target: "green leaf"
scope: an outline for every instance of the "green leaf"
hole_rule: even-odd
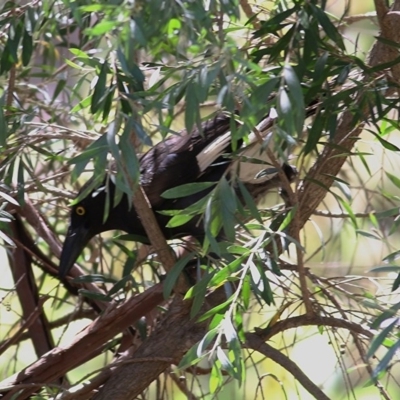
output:
[[[120,47],[117,50],[118,61],[120,61],[122,69],[126,75],[124,78],[127,79],[131,86],[131,90],[135,92],[143,92],[144,88],[143,84],[145,80],[145,77],[142,71],[137,64],[133,60],[133,56],[131,59],[127,59],[124,53]]]
[[[347,212],[349,215],[355,229],[357,230],[358,228],[357,220],[352,208],[348,202],[344,200],[339,200],[340,203]]]
[[[99,110],[101,106],[105,96],[106,90],[106,81],[107,77],[108,65],[105,61],[101,68],[94,90],[91,100],[91,112],[94,114]]]
[[[296,108],[293,108],[295,120],[295,130],[299,136],[302,133],[305,116],[305,107],[303,94],[301,86],[299,80],[295,71],[290,64],[285,64],[283,71],[283,77],[287,85],[290,97],[291,97],[291,102],[296,105]]]
[[[400,151],[400,148],[395,145],[384,139],[377,133],[371,130],[367,130],[371,133],[372,133],[384,148],[391,151]]]
[[[398,188],[400,188],[400,178],[399,178],[396,176],[386,171],[385,172],[386,175],[394,185]]]
[[[237,209],[236,201],[236,197],[233,192],[233,190],[225,178],[223,178],[219,183],[217,192],[215,196],[218,200],[218,210],[222,218],[222,224],[226,238],[231,242],[233,242],[235,238],[235,226],[236,220],[235,216]]]
[[[113,122],[109,124],[107,131],[105,135],[107,142],[109,152],[111,153],[115,160],[118,166],[122,166],[120,151],[116,138],[117,138],[118,128],[117,121],[113,121]]]
[[[102,119],[103,121],[107,119],[109,115],[114,97],[116,88],[115,85],[111,84],[106,92],[106,94],[105,98],[103,102]]]
[[[378,236],[371,233],[370,232],[358,229],[357,228],[356,233],[360,235],[368,238],[377,240],[381,241],[382,239]]]
[[[384,257],[382,261],[387,262],[393,262],[399,258],[400,258],[400,250],[398,250],[396,251],[391,253],[385,257]],[[397,266],[392,266],[395,267]]]
[[[373,329],[379,329],[383,322],[386,320],[395,316],[400,308],[400,301],[392,306],[388,309],[387,309],[380,315],[375,319],[371,325],[372,330]]]
[[[277,13],[271,18],[269,18],[261,23],[261,28],[255,31],[253,35],[254,39],[271,33],[276,34],[276,32],[286,25],[281,23],[294,14],[298,9],[298,5],[296,5],[291,8]]]
[[[385,265],[383,266],[378,266],[371,269],[370,268],[370,272],[378,273],[381,272],[399,272],[400,270],[400,266],[394,265]]]
[[[75,48],[69,48],[69,51],[74,55],[81,58],[89,58],[89,57],[86,52],[82,51],[81,49]]]
[[[196,182],[194,183],[190,183],[182,185],[169,189],[162,193],[162,197],[166,199],[174,199],[184,197],[200,192],[209,188],[217,184],[214,182]]]
[[[8,134],[8,128],[4,112],[4,101],[5,99],[3,95],[0,99],[0,146],[4,146],[6,145],[6,141]]]
[[[240,115],[248,116],[252,115],[254,112],[253,108],[253,104],[266,104],[269,99],[272,93],[272,92],[276,90],[279,82],[279,78],[275,77],[270,79],[266,82],[257,87],[252,91],[250,100],[251,102],[251,106],[246,102]]]
[[[289,212],[287,212],[285,217],[278,229],[280,231],[284,231],[289,225],[293,219],[297,210],[297,204],[296,206],[292,208]]]
[[[232,342],[237,340],[237,334],[232,322],[228,316],[226,316],[223,322],[223,332],[229,345],[230,347]]]
[[[69,160],[67,164],[75,164],[74,168],[71,175],[72,177],[72,181],[75,181],[85,169],[86,166],[91,159],[96,158],[96,167],[98,164],[98,171],[95,168],[95,172],[101,172],[102,174],[99,173],[99,179],[103,180],[105,172],[104,166],[108,152],[107,139],[105,134],[98,139],[86,148],[87,149],[77,156]]]
[[[193,346],[191,348],[183,357],[179,363],[178,368],[181,369],[185,369],[195,364],[201,360],[202,353],[199,354],[199,346],[201,342],[197,343]],[[211,341],[214,337],[218,333],[214,330],[211,331],[206,334],[210,334],[211,338]]]
[[[7,201],[10,203],[15,204],[13,205],[19,206],[19,203],[11,196],[6,193],[2,192],[1,190],[0,193],[0,197],[2,197]]]
[[[227,248],[227,249],[230,254],[244,255],[248,255],[251,251],[249,248],[242,246],[236,245],[232,245]]]
[[[222,285],[227,281],[232,278],[235,273],[241,268],[242,268],[242,264],[246,257],[246,255],[242,255],[220,270],[215,274],[211,281],[210,286],[216,288]]]
[[[200,280],[200,281],[196,283],[193,287],[189,289],[185,296],[185,299],[193,298],[193,301],[190,313],[190,317],[193,318],[197,315],[201,308],[204,303],[206,294],[208,290],[208,284],[211,279],[213,275],[212,273],[205,273]]]
[[[398,274],[398,275],[393,283],[391,290],[392,292],[398,289],[400,285],[400,274]]]
[[[383,211],[376,212],[375,214],[378,219],[381,219],[399,215],[399,209],[398,207],[394,207]]]
[[[198,318],[198,322],[200,322],[206,320],[210,318],[216,314],[221,314],[225,312],[229,307],[234,299],[233,294],[229,299],[218,305],[209,310]]]
[[[374,370],[372,376],[372,378],[377,378],[380,373],[388,368],[389,363],[390,363],[400,347],[400,340],[398,340],[390,349],[380,361],[378,365]]]
[[[172,228],[184,225],[185,224],[189,221],[194,218],[194,215],[189,215],[180,214],[173,216],[169,221],[166,226],[168,228]]]
[[[256,264],[250,261],[248,264],[250,270],[250,274],[253,285],[255,292],[261,296],[261,297],[268,305],[273,304],[274,300],[273,299],[273,295],[268,278],[262,269],[258,268]]]
[[[203,353],[207,351],[208,348],[213,341],[218,331],[215,329],[208,331],[199,343],[198,342],[197,349],[197,355],[200,357]]]
[[[217,389],[221,386],[223,382],[223,378],[220,367],[215,362],[212,367],[211,373],[209,379],[209,390],[211,394],[212,394],[216,393]]]
[[[18,58],[19,44],[24,31],[24,22],[25,14],[22,14],[19,19],[15,19],[13,24],[10,25],[9,32],[8,40],[6,46],[8,47],[13,63],[18,63]]]
[[[246,275],[246,276],[244,279],[242,286],[241,295],[241,299],[243,303],[244,310],[246,310],[249,308],[251,295],[251,289],[250,280],[249,276]]]
[[[25,173],[26,167],[24,162],[21,158],[18,168],[18,172],[17,195],[17,199],[18,203],[22,206],[25,205]]]
[[[320,139],[323,132],[326,116],[325,118],[325,113],[318,112],[314,118],[311,128],[308,128],[308,132],[307,139],[306,143],[303,149],[305,156],[315,149]]]
[[[168,299],[171,294],[174,287],[177,281],[179,276],[182,272],[190,260],[191,261],[194,257],[195,253],[191,252],[178,260],[171,270],[169,271],[165,280],[163,284],[163,289],[164,299]]]
[[[3,49],[0,62],[0,75],[1,75],[5,72],[9,71],[13,65],[18,61],[13,58],[13,57],[10,52],[8,42],[7,43]]]
[[[75,113],[80,111],[90,106],[91,104],[91,95],[82,100],[75,106],[72,108],[71,113]]]
[[[310,2],[310,6],[316,18],[321,26],[324,30],[328,37],[337,45],[338,45],[341,50],[345,51],[345,46],[343,42],[342,37],[335,26],[330,20],[324,11],[319,7],[311,3]]]
[[[22,64],[26,67],[29,63],[33,52],[33,42],[31,34],[27,31],[25,30],[24,32],[22,44]]]
[[[117,27],[116,25],[116,21],[100,20],[94,27],[90,28],[86,28],[84,31],[85,34],[89,36],[100,36],[104,35]]]
[[[12,247],[16,247],[16,245],[12,239],[1,230],[0,231],[0,239],[1,239],[10,246]]]
[[[110,297],[126,287],[127,282],[132,280],[132,277],[129,275],[125,275],[124,277],[114,284],[112,288],[107,293]]]
[[[66,85],[66,80],[64,79],[59,79],[57,82],[57,84],[54,90],[53,96],[51,102],[52,104],[56,100],[58,96],[64,89]]]
[[[81,70],[82,68],[81,66],[75,63],[68,59],[66,59],[64,60],[66,64],[75,69]]]
[[[89,275],[84,275],[74,278],[73,281],[75,283],[115,283],[115,279],[110,278],[103,276],[105,275],[97,274],[87,274]]]
[[[222,369],[226,371],[232,376],[235,374],[234,369],[232,364],[228,358],[225,353],[221,348],[219,345],[217,348],[217,357],[221,364]]]
[[[191,81],[186,88],[186,94],[185,98],[186,102],[185,117],[185,127],[188,133],[190,133],[194,127],[195,123],[200,117],[199,112],[199,104],[198,100],[196,96],[196,86]]]
[[[82,296],[96,300],[104,301],[108,302],[112,300],[111,299],[108,295],[90,291],[85,289],[79,289],[78,291]]]

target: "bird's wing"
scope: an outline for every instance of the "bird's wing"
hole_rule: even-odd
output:
[[[272,130],[274,119],[270,117],[262,120],[254,129],[258,132],[257,136],[254,131],[250,133],[247,143],[242,145],[237,154],[237,159],[232,164],[230,168],[235,171],[238,170],[238,176],[241,181],[248,182],[255,182],[255,178],[258,172],[271,166],[271,162],[266,151],[267,146],[271,149],[273,142],[272,137],[273,133]],[[231,132],[229,131],[218,137],[210,143],[197,155],[197,162],[202,173],[222,154],[224,153],[229,146],[231,141]],[[269,175],[267,179],[272,179],[277,173]],[[258,163],[244,160],[255,159]]]
[[[201,130],[195,128],[189,135],[185,132],[170,137],[155,146],[140,158],[141,172],[141,183],[150,202],[154,208],[159,207],[164,201],[161,194],[168,189],[188,183],[195,182],[203,172],[198,163],[197,156],[211,143],[217,138],[227,132],[230,128],[232,117],[224,114],[220,114],[202,124]],[[221,153],[215,153],[213,157],[213,161],[220,156]],[[223,150],[230,146],[230,140],[228,140]]]

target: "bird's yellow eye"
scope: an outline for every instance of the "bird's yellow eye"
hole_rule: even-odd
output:
[[[75,211],[77,215],[82,216],[86,213],[86,211],[84,207],[83,206],[79,206],[77,207],[76,207]]]

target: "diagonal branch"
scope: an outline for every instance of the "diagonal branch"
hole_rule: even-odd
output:
[[[70,344],[58,347],[47,353],[42,357],[31,365],[0,383],[0,392],[6,393],[4,399],[11,398],[18,386],[40,382],[45,383],[49,383],[62,376],[70,370],[78,366],[97,355],[101,353],[107,344],[107,342],[117,334],[136,322],[137,320],[151,311],[164,300],[162,292],[162,284],[157,284],[143,293],[131,298],[123,304],[107,309],[106,313],[99,317],[78,334]],[[36,389],[34,388],[24,390],[17,398],[21,400],[29,397]]]
[[[317,385],[313,383],[303,371],[296,364],[280,351],[274,348],[270,345],[264,342],[260,337],[255,334],[247,334],[246,339],[248,346],[253,349],[271,359],[284,368],[298,380],[306,390],[318,400],[330,400]]]
[[[341,118],[332,143],[327,143],[322,153],[299,187],[299,207],[298,211],[300,218],[300,228],[304,226],[315,210],[325,197],[329,189],[334,181],[334,177],[338,175],[347,158],[343,153],[347,150],[349,154],[355,143],[362,132],[370,113],[368,106],[364,101],[364,88],[363,83],[367,84],[368,76],[364,75],[360,84],[360,89],[354,103],[354,107],[358,107],[360,114],[364,116],[364,120],[354,127],[354,116],[351,110],[344,112]],[[377,40],[374,44],[369,55],[369,64],[373,67],[394,60],[397,56],[397,50],[393,51],[388,49],[394,49],[381,41]],[[389,12],[384,20],[391,23],[384,28],[385,33],[380,35],[396,43],[400,43],[400,31],[398,27],[400,19],[400,15]],[[400,83],[400,73],[396,65],[391,71],[396,81]],[[392,12],[400,9],[400,0],[396,0],[392,7]],[[295,228],[291,227],[289,235],[295,234]],[[397,27],[394,20],[397,20]]]

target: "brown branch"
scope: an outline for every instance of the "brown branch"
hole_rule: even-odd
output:
[[[6,115],[10,115],[11,113],[11,108],[13,101],[14,92],[15,88],[15,84],[16,68],[15,64],[13,64],[10,70],[10,74],[8,82],[7,96],[6,101],[6,106],[7,108]]]
[[[38,382],[49,383],[62,376],[67,372],[99,354],[114,336],[136,322],[140,318],[148,313],[163,301],[162,284],[157,284],[143,293],[131,298],[121,305],[110,307],[104,314],[99,317],[78,334],[70,344],[58,347],[49,352],[44,356],[26,368],[0,383],[0,392],[6,391],[5,399],[11,398],[17,389],[10,389],[22,384],[30,384]],[[27,398],[33,393],[35,389],[26,389],[16,399],[21,400]]]
[[[363,14],[349,15],[348,15],[341,19],[340,26],[353,24],[354,23],[368,19],[372,21],[376,21],[377,15],[378,14],[374,11],[370,12],[367,12]]]
[[[317,385],[313,383],[301,369],[296,364],[280,351],[274,348],[268,344],[263,341],[257,334],[252,333],[248,333],[246,336],[246,342],[249,348],[253,349],[271,359],[285,369],[296,378],[309,393],[319,400],[329,400],[329,396],[328,398]]]
[[[258,30],[259,29],[261,28],[261,24],[260,21],[256,15],[253,11],[251,6],[248,1],[249,0],[240,0],[240,6],[242,7],[243,11],[248,19],[252,21],[253,22],[251,22],[254,28]]]
[[[327,326],[335,328],[342,328],[358,334],[367,338],[372,338],[373,334],[372,331],[366,329],[356,323],[346,320],[337,318],[318,316],[314,314],[311,318],[303,315],[285,319],[286,320],[279,321],[272,325],[264,329],[256,329],[255,333],[264,341],[270,340],[272,337],[289,329],[307,326]]]
[[[298,189],[299,195],[299,207],[298,212],[300,216],[300,227],[303,227],[315,210],[325,197],[329,189],[334,182],[334,178],[340,171],[347,158],[344,154],[347,149],[349,153],[362,131],[369,114],[370,110],[364,102],[364,88],[368,88],[368,76],[363,76],[361,80],[360,90],[357,95],[354,102],[354,107],[358,107],[360,114],[364,116],[363,121],[354,126],[354,116],[351,110],[344,112],[341,117],[334,137],[331,145],[327,143],[322,153],[308,173],[304,181],[300,184]],[[380,41],[376,41],[371,50],[369,57],[369,64],[373,66],[391,61],[397,57],[397,51],[394,53],[387,44],[385,44]],[[385,28],[385,37],[397,43],[400,43],[400,29],[392,23]],[[400,64],[392,68],[393,75],[398,82],[400,82],[398,69]],[[391,10],[397,10],[400,6],[400,1],[396,0]],[[296,233],[296,229],[292,225],[289,230],[289,235],[292,236]]]
[[[148,202],[145,194],[141,186],[139,185],[135,192],[133,199],[133,203],[148,237],[163,266],[167,272],[171,271],[175,263],[175,259],[171,250],[162,232],[151,208]],[[176,288],[178,292],[183,294],[187,291],[188,287],[183,275],[181,274],[177,281]]]
[[[48,245],[52,254],[53,254],[57,257],[59,257],[61,253],[61,245],[56,236],[49,228],[42,217],[32,204],[29,198],[24,198],[25,202],[24,206],[20,209],[21,215],[25,217],[28,222],[34,229],[38,234]]]
[[[261,352],[268,357],[272,359],[286,369],[312,394],[318,399],[323,397],[316,396],[319,389],[307,378],[305,381],[302,371],[295,368],[287,358],[282,353],[263,342],[270,339],[274,336],[287,330],[304,326],[321,326],[345,329],[349,331],[355,341],[356,346],[359,353],[369,374],[372,374],[372,368],[368,363],[365,356],[365,352],[360,342],[360,336],[370,339],[374,336],[373,332],[364,328],[356,323],[349,321],[343,313],[344,319],[328,317],[312,316],[304,315],[286,319],[278,322],[264,329],[255,328],[255,333],[246,333],[246,340],[249,347]],[[384,399],[390,400],[390,396],[380,382],[378,381],[376,385]],[[329,295],[330,300],[335,304],[339,312],[341,309],[335,300]],[[328,295],[327,291],[324,291],[325,295]],[[261,344],[267,345],[261,347]]]
[[[346,219],[347,219],[351,218],[350,214],[344,212],[342,213],[334,213],[324,210],[314,210],[313,215],[325,217],[329,218]],[[376,212],[362,212],[358,213],[354,213],[353,216],[356,218],[368,218],[372,215],[376,215]]]
[[[371,377],[373,374],[373,369],[366,355],[366,353],[360,341],[360,335],[353,330],[351,328],[349,331],[351,336],[352,336],[356,347],[365,367]],[[339,312],[343,319],[349,321],[347,314],[342,308],[339,303],[336,299],[330,292],[327,288],[322,285],[319,285],[319,288],[325,296],[329,299],[336,309]],[[390,400],[390,396],[388,394],[386,390],[380,382],[380,381],[375,380],[374,383],[376,387],[377,387],[381,394],[386,400]],[[318,278],[309,272],[309,276],[310,275],[314,276],[315,280]]]
[[[181,381],[180,377],[176,376],[176,374],[170,374],[170,376],[172,380],[175,384],[186,397],[187,400],[197,400],[197,398],[190,390],[187,386],[186,383],[186,381]]]
[[[80,309],[77,311],[66,315],[54,321],[49,322],[48,325],[50,330],[63,326],[68,323],[72,321],[76,321],[80,319],[89,319],[93,320],[99,315],[91,309]],[[29,332],[23,332],[27,328],[26,324],[30,324],[30,321],[25,321],[18,330],[11,338],[4,340],[0,342],[0,354],[3,353],[3,348],[5,349],[17,343],[30,339]],[[39,298],[39,305],[42,305],[47,299],[46,297]]]
[[[142,359],[137,358],[132,360],[132,352],[126,352],[126,353],[105,367],[100,369],[100,373],[92,379],[85,381],[85,377],[81,380],[82,384],[77,385],[70,389],[65,391],[56,398],[59,400],[86,400],[93,397],[97,392],[99,387],[112,375],[119,366],[135,363],[154,362],[152,363],[163,362],[172,363],[174,360],[157,357]],[[89,374],[91,375],[99,371],[94,371]]]
[[[42,302],[39,299],[39,294],[34,277],[32,269],[32,257],[23,248],[17,247],[8,252],[8,257],[10,266],[19,300],[22,308],[23,317],[33,343],[35,351],[38,357],[43,355],[54,347],[54,343],[48,326],[48,322],[46,316],[43,311],[41,306]],[[20,220],[16,219],[10,222],[13,239],[20,240],[24,235],[24,229]]]
[[[150,203],[140,183],[137,186],[132,199],[132,202],[139,217],[149,240],[166,272],[171,271],[176,261],[172,252],[166,240],[156,219]],[[180,274],[175,286],[175,291],[182,294],[186,293],[188,286],[184,278],[183,274]],[[135,131],[132,131],[130,140],[133,146],[139,141]],[[125,174],[128,178],[131,188],[135,187],[134,182],[129,177],[129,175],[125,170]]]
[[[20,235],[18,238],[14,238],[14,242],[16,243],[18,248],[22,249],[37,261],[37,265],[45,272],[58,279],[58,266],[43,253],[36,244],[29,233],[25,228],[22,222],[22,220],[19,214],[21,208],[10,205],[6,210],[12,213],[20,225]],[[81,284],[72,284],[70,278],[65,278],[63,282],[65,289],[71,294],[75,296],[79,296],[78,288],[84,288],[92,292],[100,294],[105,294],[96,284],[89,282],[85,282]],[[88,304],[98,313],[105,309],[108,306],[109,302],[84,297],[84,301]],[[78,270],[74,268],[70,275],[74,278],[79,276],[82,274]]]
[[[207,331],[208,321],[198,323],[195,318],[190,318],[190,303],[180,301],[179,297],[175,297],[165,317],[161,322],[154,333],[146,339],[132,357],[133,360],[138,359],[150,359],[153,357],[161,357],[172,360],[177,364],[190,348],[201,339]],[[124,400],[128,398],[134,398],[144,391],[153,380],[154,380],[170,366],[171,362],[165,362],[156,363],[148,362],[131,364],[120,367],[111,377],[108,381],[101,389],[99,393],[94,399],[99,400],[113,399],[114,400]],[[222,290],[217,290],[206,298],[202,308],[199,313],[203,313],[212,307],[226,300],[225,292]]]
[[[390,9],[388,9],[386,0],[374,0],[379,26],[381,30],[380,37],[399,43],[399,38],[400,34],[398,29],[400,21],[400,16],[398,12],[400,11],[400,2],[396,0]],[[381,45],[380,47],[375,49],[373,48],[371,52],[371,64],[374,65],[395,59],[398,55],[398,50],[396,47],[388,45]],[[400,84],[400,64],[398,63],[390,68],[393,76],[393,77],[398,84]],[[382,59],[377,59],[378,55]]]
[[[29,332],[24,334],[24,331],[31,328],[37,321],[41,316],[43,312],[43,305],[48,298],[44,297],[38,299],[37,305],[31,314],[27,318],[23,320],[18,329],[11,338],[4,341],[0,343],[0,355],[4,353],[9,347],[23,340],[23,336],[26,340],[30,338]],[[16,282],[17,288],[20,282]],[[37,332],[38,334],[41,332]]]
[[[298,245],[296,245],[296,253],[299,277],[301,292],[307,315],[310,317],[313,315],[313,309],[307,284],[305,267],[304,264],[304,258],[303,251],[301,247],[301,240],[300,235],[301,225],[299,213],[297,209],[294,215],[292,223],[292,238],[297,241]],[[267,147],[267,153],[274,167],[277,168],[279,177],[282,183],[282,187],[286,192],[289,199],[289,205],[295,208],[298,204],[298,198],[297,191],[293,191],[290,185],[290,183],[271,150]]]
[[[363,128],[363,122],[354,127],[354,117],[351,111],[346,111],[341,118],[333,142],[333,147],[328,144],[308,174],[306,180],[298,187],[298,211],[299,218],[297,226],[291,225],[288,235],[295,237],[297,232],[303,227],[327,193],[334,180],[333,176],[337,176],[347,157],[334,157],[352,148]],[[147,356],[153,354],[175,357],[179,360],[193,344],[197,342],[206,332],[206,328],[199,324],[193,324],[188,317],[188,308],[185,312],[183,303],[181,315],[175,315],[171,309],[168,315],[170,319],[161,324],[158,331],[147,340],[138,350],[134,357]],[[110,398],[117,399],[133,398],[139,394],[169,366],[162,363],[156,366],[145,362],[141,367],[137,364],[119,369],[104,386],[96,399],[100,400]],[[282,328],[288,329],[297,326],[329,323],[352,330],[360,334],[369,334],[363,328],[356,324],[346,321],[328,319],[324,317],[309,316],[305,320],[303,316],[297,320],[293,318],[279,322],[269,329],[266,339]],[[376,42],[373,48],[376,55],[371,58],[371,66],[391,59],[380,57],[384,45],[380,42]],[[369,110],[363,103],[363,85],[361,90],[355,100],[366,120]],[[399,42],[399,31],[393,31],[391,39]],[[316,185],[314,181],[319,181],[322,185]],[[367,77],[363,77],[364,81],[367,84]],[[219,304],[211,302],[209,304]],[[168,336],[164,334],[168,331]]]
[[[189,318],[189,306],[176,299],[166,318],[155,334],[150,337],[134,356],[135,360],[147,360],[157,356],[165,356],[165,360],[156,364],[151,362],[134,363],[118,370],[105,385],[97,398],[108,398],[119,399],[131,398],[140,393],[153,380],[169,366],[172,360],[178,361],[196,341],[202,338],[207,328],[205,324],[197,324]],[[331,148],[328,144],[307,177],[320,181],[323,185],[316,185],[310,180],[304,182],[299,188],[299,226],[292,226],[291,233],[295,236],[298,231],[305,223],[328,192],[324,185],[329,188],[333,182],[333,178],[327,176],[327,172],[332,175],[337,175],[345,161],[345,157],[333,157],[339,153],[335,145]],[[353,146],[362,129],[362,124],[354,128],[353,115],[349,112],[343,114],[333,143],[349,149]],[[308,325],[318,325],[330,322],[347,329],[353,329],[361,335],[364,331],[357,324],[337,319],[326,319],[319,317],[306,318],[302,316],[297,326]],[[31,370],[24,370],[21,374],[22,379],[31,379],[37,382],[42,380],[40,373],[51,373],[47,371],[41,371],[40,364],[35,363]],[[265,334],[267,339],[277,329],[288,329],[297,325],[294,317],[284,321],[280,321],[270,328]],[[93,356],[96,351],[100,351],[105,342],[98,344],[95,350],[86,342],[87,348],[80,341],[76,348],[83,354]],[[50,355],[47,361],[50,369],[56,370],[64,366],[60,360],[52,360],[58,357],[58,352]],[[376,56],[370,59],[376,63],[388,61],[388,59]],[[223,301],[222,297],[214,300],[209,299],[209,305],[218,304]],[[145,203],[142,198],[139,202],[139,209],[146,210]],[[159,250],[168,252],[167,247],[154,246]],[[355,100],[362,105],[362,93]],[[166,264],[167,269],[174,264],[170,259]],[[138,210],[138,214],[142,217],[147,212]],[[373,48],[378,49],[384,45],[377,43]],[[68,358],[74,358],[76,354],[71,351]],[[88,337],[93,333],[88,330],[84,330]],[[361,110],[367,115],[368,110],[365,108]],[[105,315],[97,321],[108,317],[109,313]],[[144,222],[144,226],[154,226],[148,224]],[[97,330],[98,335],[104,333]],[[97,326],[95,321],[92,328]],[[121,330],[122,323],[117,329]],[[391,41],[395,37],[390,35]],[[270,350],[262,346],[265,351]],[[115,307],[110,313],[115,312]],[[380,54],[376,49],[376,54]]]

